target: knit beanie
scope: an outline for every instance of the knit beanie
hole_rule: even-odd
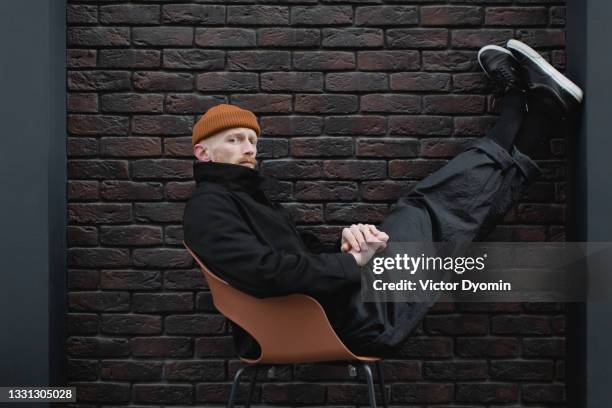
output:
[[[249,128],[254,130],[259,137],[260,129],[256,117],[252,112],[233,105],[225,104],[219,104],[207,110],[193,127],[192,138],[193,145],[197,144],[201,140],[214,135],[219,132],[226,129],[240,127]]]

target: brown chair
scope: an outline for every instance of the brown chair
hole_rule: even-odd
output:
[[[322,306],[312,297],[301,294],[293,294],[279,297],[257,298],[236,289],[223,280],[211,273],[184,241],[183,244],[202,270],[211,292],[215,307],[227,318],[248,332],[259,344],[261,352],[258,358],[254,359],[241,358],[247,365],[239,369],[235,375],[227,408],[232,408],[240,378],[245,369],[255,368],[251,381],[245,408],[250,406],[258,370],[261,365],[335,361],[347,361],[354,362],[363,369],[367,380],[370,408],[376,407],[373,377],[368,363],[374,362],[377,370],[383,407],[387,408],[387,403],[382,372],[379,362],[380,358],[355,355],[342,343],[329,322]]]

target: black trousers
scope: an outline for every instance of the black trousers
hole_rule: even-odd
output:
[[[450,161],[443,167],[418,183],[412,191],[400,199],[380,227],[395,242],[452,241],[476,241],[484,239],[516,201],[524,190],[541,172],[537,165],[527,156],[514,148],[511,153],[486,136]],[[331,313],[330,319],[339,336],[353,352],[363,355],[391,355],[425,315],[432,303],[385,303],[361,302],[359,291],[354,291],[348,296],[350,318],[339,313]]]

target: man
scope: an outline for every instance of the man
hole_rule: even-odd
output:
[[[366,303],[360,301],[360,268],[390,240],[395,242],[470,241],[483,239],[510,208],[527,185],[540,174],[539,168],[524,152],[532,151],[554,121],[575,111],[582,100],[582,91],[525,44],[515,40],[509,40],[505,48],[491,45],[482,48],[478,55],[480,65],[503,95],[499,120],[487,136],[417,184],[411,192],[400,198],[380,227],[360,224],[350,226],[342,231],[340,252],[311,254],[285,211],[267,198],[261,186],[264,181],[256,169],[257,140],[261,130],[252,112],[229,105],[220,105],[210,109],[195,125],[193,131],[194,156],[198,159],[193,168],[197,187],[185,210],[184,231],[186,242],[212,271],[238,289],[259,297],[301,293],[313,296],[321,303],[338,335],[353,352],[364,355],[390,355],[423,317],[430,305],[426,303]],[[234,337],[239,355],[252,358],[258,355],[258,345],[241,329],[234,325]]]

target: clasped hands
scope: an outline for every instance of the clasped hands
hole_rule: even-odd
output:
[[[353,255],[358,265],[363,267],[374,255],[374,254],[385,249],[389,236],[384,232],[377,229],[374,225],[366,224],[354,224],[349,227],[342,230],[341,251]]]

